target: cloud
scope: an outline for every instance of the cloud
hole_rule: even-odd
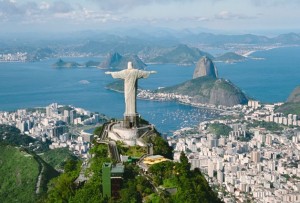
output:
[[[214,19],[221,20],[225,20],[240,19],[247,19],[256,18],[252,16],[248,16],[243,14],[235,14],[229,11],[225,10],[220,12],[214,16]]]
[[[22,9],[18,8],[14,2],[9,0],[0,0],[0,12],[2,17],[2,21],[8,21],[10,17],[15,18],[22,15],[24,13]]]
[[[258,7],[269,7],[286,6],[290,6],[288,5],[296,6],[300,6],[300,1],[298,0],[250,0],[250,2],[254,5]]]
[[[58,1],[56,2],[52,3],[54,4],[49,5],[48,10],[53,13],[68,13],[73,11],[74,9],[70,4],[62,1]]]
[[[113,11],[121,10],[125,10],[130,9],[141,6],[146,6],[152,4],[160,4],[179,3],[185,3],[194,2],[198,0],[90,0],[97,4],[101,9]],[[218,1],[222,1],[220,0],[210,0],[213,2]]]
[[[88,9],[77,3],[70,4],[70,3],[61,0],[57,1],[49,1],[47,2],[43,1],[41,2],[29,1],[25,3],[18,2],[11,0],[0,0],[0,22],[15,22],[25,24],[29,24],[45,22],[54,21],[55,19],[68,20],[75,22],[81,22],[87,20],[97,22],[120,21],[120,19],[113,15],[108,12],[101,12],[89,9]]]
[[[195,21],[202,22],[209,21],[210,19],[206,17],[195,17],[194,19]]]

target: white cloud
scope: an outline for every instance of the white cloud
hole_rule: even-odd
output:
[[[112,25],[117,26],[122,25],[117,23],[138,25],[150,23],[158,26],[175,27],[195,26],[208,27],[230,27],[248,25],[255,27],[260,24],[266,27],[271,24],[278,26],[286,26],[286,22],[291,22],[290,27],[299,27],[299,22],[293,19],[299,19],[299,11],[300,0],[245,0],[241,1],[235,0],[0,0],[0,25],[9,25],[24,24],[38,27],[41,26],[47,27],[50,23],[53,27],[57,26],[75,29],[80,23],[80,29],[84,26],[94,28],[104,23],[108,26]]]
[[[254,6],[263,7],[269,7],[286,6],[291,6],[289,5],[296,6],[300,6],[300,1],[298,0],[250,0],[252,4],[256,5]]]
[[[215,19],[224,20],[240,19],[251,19],[256,17],[250,16],[249,16],[242,14],[233,13],[229,11],[225,10],[223,11],[222,11],[215,15]]]
[[[50,8],[50,4],[46,2],[41,2],[39,6],[39,9],[42,10],[48,10]]]
[[[77,21],[82,21],[86,20],[98,22],[119,21],[120,19],[113,15],[108,12],[91,10],[86,8],[79,4],[71,4],[66,1],[54,1],[48,2],[44,1],[42,2],[28,1],[24,3],[8,0],[0,0],[0,22],[13,22],[25,24],[30,24],[53,21],[54,19],[69,20],[76,22]]]

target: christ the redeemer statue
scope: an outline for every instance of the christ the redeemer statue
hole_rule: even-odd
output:
[[[114,78],[124,79],[124,90],[125,104],[124,123],[124,127],[129,128],[133,127],[137,127],[137,118],[136,103],[136,99],[138,83],[138,79],[142,78],[146,78],[151,74],[156,73],[156,71],[146,71],[135,69],[133,67],[132,62],[128,62],[128,68],[124,70],[116,72],[105,72],[105,74],[109,74]]]

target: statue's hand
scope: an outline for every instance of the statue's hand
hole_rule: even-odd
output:
[[[150,71],[151,74],[156,74],[158,72],[156,71]]]
[[[113,72],[106,71],[105,74],[111,74]]]

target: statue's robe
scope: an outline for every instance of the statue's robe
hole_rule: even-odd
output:
[[[124,86],[125,106],[125,116],[135,116],[137,112],[136,111],[136,99],[138,84],[138,79],[142,78],[146,78],[150,75],[150,71],[146,71],[135,69],[127,69],[117,72],[112,72],[111,74],[113,78],[117,78],[125,80],[124,81]]]

